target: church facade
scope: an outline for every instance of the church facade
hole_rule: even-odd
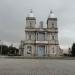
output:
[[[25,33],[25,37],[24,48],[23,55],[26,56],[40,56],[38,57],[45,56],[56,56],[60,55],[60,50],[58,38],[58,33],[57,20],[57,16],[56,18],[54,14],[51,10],[49,16],[47,19],[47,25],[46,23],[47,27],[45,28],[44,29],[43,23],[41,20],[40,25],[39,27],[36,27],[37,23],[36,25],[36,17],[34,16],[32,11],[31,10],[29,14],[26,18]]]

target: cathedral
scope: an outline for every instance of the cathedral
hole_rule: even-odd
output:
[[[57,21],[57,17],[54,15],[53,11],[50,11],[50,13],[47,19],[46,24],[48,26],[44,27],[43,24],[43,23],[44,22],[40,21],[39,27],[36,27],[37,23],[36,25],[36,18],[33,13],[32,10],[31,10],[26,18],[25,33],[25,37],[24,46],[23,53],[22,51],[23,56],[36,56],[40,57],[45,56],[59,56],[60,54],[60,50],[58,38],[58,32]]]

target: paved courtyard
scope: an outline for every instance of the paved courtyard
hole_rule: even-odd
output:
[[[0,61],[0,75],[75,75],[75,60],[56,60],[52,59],[54,60],[46,59],[5,59],[1,58]]]

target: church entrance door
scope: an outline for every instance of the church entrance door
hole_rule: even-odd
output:
[[[45,54],[45,46],[38,46],[37,51],[37,55],[40,56],[44,56]]]

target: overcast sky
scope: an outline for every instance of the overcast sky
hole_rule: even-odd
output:
[[[24,31],[25,25],[25,19],[30,9],[33,9],[35,15],[37,20],[37,22],[42,21],[40,20],[44,21],[44,25],[45,24],[50,11],[50,9],[52,9],[57,17],[58,19],[59,36],[59,41],[60,45],[64,47],[65,48],[69,47],[71,46],[74,41],[75,43],[75,0],[0,0],[0,40],[6,41],[10,43],[13,42],[13,43],[15,42],[17,43],[21,41],[19,40],[25,39],[25,35]]]

